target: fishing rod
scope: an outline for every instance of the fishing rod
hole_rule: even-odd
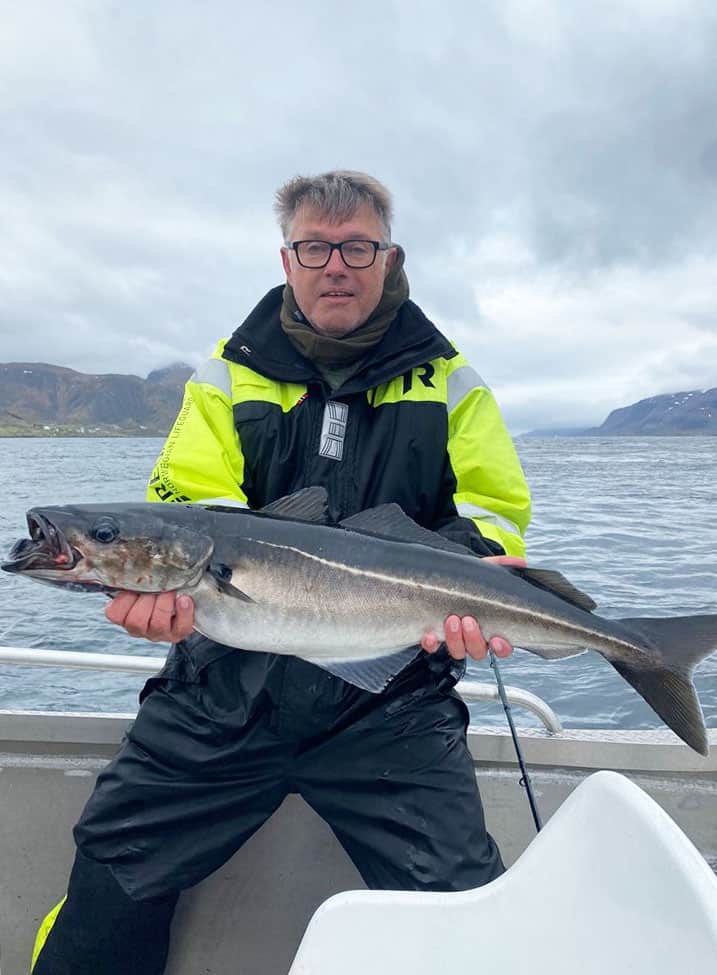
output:
[[[507,697],[495,654],[490,649],[490,665],[494,672],[500,698],[506,715],[522,776],[519,784],[525,787],[532,815],[537,833],[542,829],[542,822],[535,798],[530,778],[523,757],[512,715],[512,709]]]

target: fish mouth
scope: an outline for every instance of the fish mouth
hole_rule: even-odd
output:
[[[65,571],[73,569],[82,558],[81,554],[71,546],[60,529],[55,526],[49,519],[37,511],[33,510],[27,513],[27,520],[30,537],[18,540],[13,546],[6,561],[0,563],[0,569],[9,572],[30,572],[40,570],[50,570]]]

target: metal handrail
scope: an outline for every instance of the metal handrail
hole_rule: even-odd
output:
[[[0,664],[9,664],[42,667],[66,667],[77,669],[101,670],[156,674],[165,662],[165,656],[139,656],[120,654],[67,651],[59,651],[31,648],[19,648],[0,646]]]
[[[75,669],[103,670],[119,672],[156,674],[161,668],[165,660],[165,656],[140,656],[120,654],[46,650],[46,649],[0,646],[0,664],[6,664],[39,667],[67,667]],[[510,703],[530,711],[538,717],[550,733],[559,733],[563,730],[560,720],[550,706],[538,696],[520,688],[509,686],[505,688]],[[456,690],[466,702],[500,700],[496,685],[474,681],[462,680],[456,686]]]
[[[559,718],[549,705],[541,698],[533,693],[517,687],[506,685],[504,689],[510,704],[525,708],[537,716],[542,722],[548,732],[552,734],[562,733],[563,728]],[[476,681],[464,680],[457,683],[455,689],[466,702],[477,701],[500,701],[499,691],[496,685]]]

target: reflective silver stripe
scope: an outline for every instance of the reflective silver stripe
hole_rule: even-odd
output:
[[[221,391],[230,399],[232,390],[231,381],[228,364],[223,360],[214,358],[210,358],[203,363],[195,372],[190,379],[191,382],[201,383],[205,384],[212,385]]]
[[[520,528],[505,518],[489,510],[467,502],[461,502],[456,505],[457,511],[461,516],[475,518],[484,521],[521,538]]]
[[[474,388],[489,388],[481,376],[469,365],[456,368],[447,378],[447,408],[449,413],[453,411],[468,393]]]
[[[204,498],[196,500],[193,503],[201,505],[218,505],[243,508],[248,508],[248,504],[239,500],[240,499],[225,497],[218,497],[214,498]]]
[[[348,404],[342,402],[334,401],[328,401],[325,406],[323,418],[319,452],[320,456],[340,461],[342,459],[348,413]]]

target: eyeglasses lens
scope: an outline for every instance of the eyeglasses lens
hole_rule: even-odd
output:
[[[366,268],[372,265],[375,259],[376,249],[372,242],[359,240],[349,240],[333,246],[325,241],[303,241],[298,244],[296,250],[299,263],[308,268],[321,268],[327,264],[334,249],[339,249],[344,262],[347,266],[355,269]]]

